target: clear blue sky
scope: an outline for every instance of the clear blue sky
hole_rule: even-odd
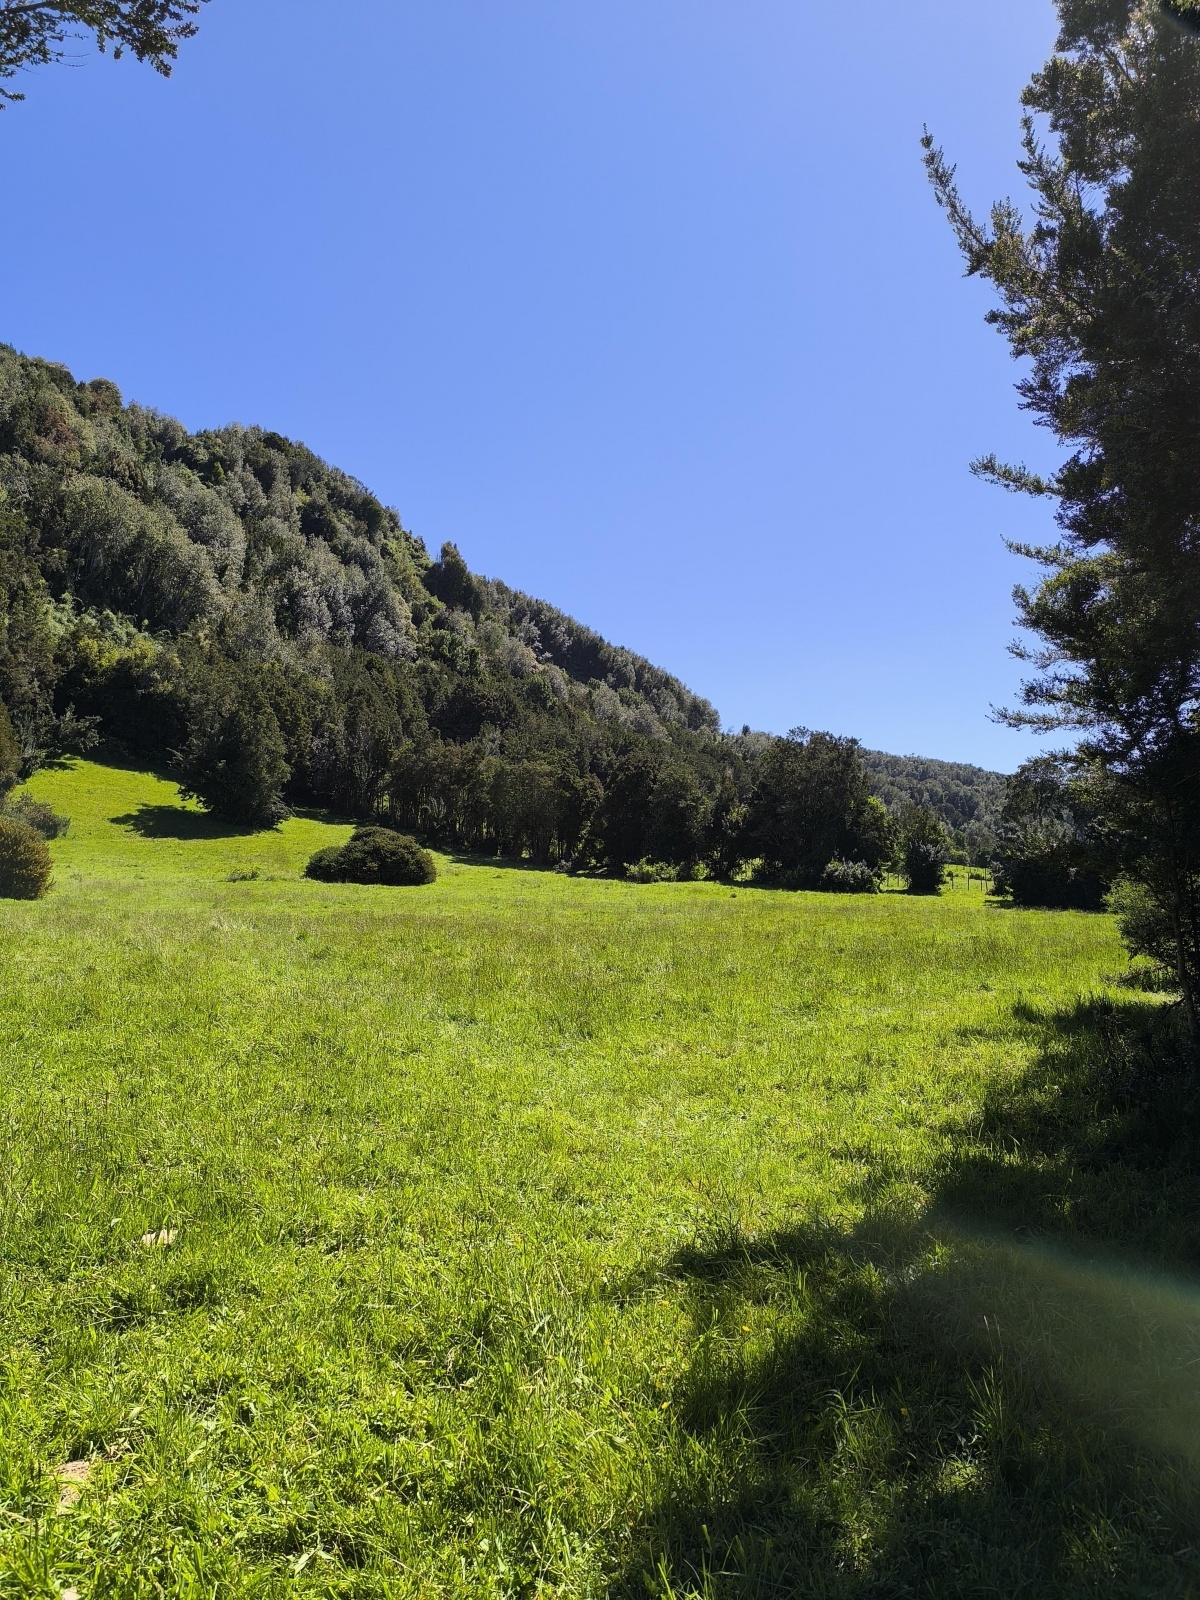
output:
[[[338,0],[212,0],[171,81],[92,56],[26,77],[27,102],[0,115],[5,246],[0,253],[0,338],[201,427],[238,419],[284,431],[364,480],[434,549],[453,538],[473,567],[544,597],[676,673],[718,705],[726,726],[829,728],[886,749],[1014,767],[1032,744],[987,719],[1016,687],[1010,590],[1026,565],[1004,551],[1002,537],[1044,535],[1049,513],[972,480],[966,464],[986,449],[1044,465],[1054,448],[1015,408],[1013,362],[983,318],[986,289],[966,280],[919,163],[922,122],[950,149],[974,203],[1021,190],[1015,163],[1020,88],[1053,43],[1051,0],[866,0],[855,8],[801,0]]]

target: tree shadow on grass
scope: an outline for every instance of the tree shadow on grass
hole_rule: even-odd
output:
[[[148,839],[169,839],[186,841],[211,840],[250,836],[273,830],[246,824],[239,824],[220,819],[208,813],[188,810],[182,807],[162,804],[142,804],[134,811],[110,818],[114,824],[125,827]]]
[[[1017,1004],[1012,1018],[1037,1047],[1033,1065],[1020,1077],[992,1088],[978,1117],[954,1133],[930,1181],[939,1209],[1032,1237],[1059,1240],[1084,1249],[1097,1244],[1145,1264],[1191,1272],[1200,1266],[1200,1078],[1192,1060],[1179,1009],[1139,995],[1128,999],[1092,998],[1055,1011]]]
[[[694,1325],[690,1364],[670,1400],[677,1428],[610,1595],[700,1595],[745,1600],[752,1596],[1192,1595],[1200,1591],[1200,1290],[1194,1277],[1198,1209],[1195,1095],[1172,1021],[1158,1005],[1091,1002],[1060,1013],[1023,1012],[1014,1019],[1036,1039],[1039,1054],[1025,1079],[997,1094],[951,1142],[952,1152],[931,1176],[932,1204],[918,1215],[888,1207],[877,1184],[868,1188],[876,1209],[854,1228],[817,1221],[757,1239],[730,1227],[679,1252],[663,1270],[684,1297]]]

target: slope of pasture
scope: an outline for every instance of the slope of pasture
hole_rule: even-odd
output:
[[[1196,1303],[1179,1270],[1196,1257],[1195,1163],[1172,1118],[1110,1090],[1111,1039],[1153,1004],[1113,981],[1126,965],[1108,918],[1013,911],[972,896],[841,898],[695,884],[640,886],[442,860],[437,884],[407,891],[305,882],[306,856],[347,830],[311,817],[256,835],[223,831],[150,775],[76,762],[29,785],[72,819],[45,902],[0,904],[0,1595],[117,1596],[1187,1594],[1196,1593]],[[66,1462],[88,1463],[78,1501],[56,1516]]]

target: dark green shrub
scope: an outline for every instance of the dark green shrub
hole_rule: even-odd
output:
[[[1073,909],[1095,911],[1103,909],[1109,884],[1096,873],[1086,868],[1043,857],[1020,858],[1011,855],[999,864],[994,875],[997,893],[1009,893],[1015,905],[1034,908]]]
[[[0,897],[16,899],[36,899],[44,895],[49,886],[52,869],[52,859],[45,840],[35,831],[23,823],[0,817]]]
[[[825,892],[842,893],[874,893],[879,891],[879,883],[875,873],[866,862],[835,859],[827,863],[818,886]]]
[[[318,881],[329,882],[341,881],[340,874],[338,869],[342,854],[342,847],[330,846],[318,850],[309,860],[305,869],[305,876]]]
[[[1094,801],[1085,784],[1072,775],[1057,757],[1038,757],[1023,764],[1006,782],[995,877],[998,892],[1009,892],[1015,904],[1024,906],[1101,910],[1111,881],[1103,869]]]
[[[644,859],[638,862],[627,865],[625,869],[625,876],[629,881],[637,883],[657,883],[677,881],[681,875],[680,867],[666,863]]]
[[[316,853],[306,866],[306,875],[321,881],[344,882],[390,886],[412,886],[432,883],[436,877],[436,867],[432,856],[411,838],[386,828],[368,826],[357,829],[347,844],[340,849],[330,847]]]
[[[946,857],[936,843],[923,840],[910,842],[905,851],[905,875],[908,881],[908,892],[912,894],[935,894],[939,892],[945,877]]]
[[[339,868],[343,881],[399,886],[429,884],[436,878],[436,868],[432,856],[410,837],[385,828],[367,826],[357,829],[341,853]]]
[[[31,828],[47,841],[65,835],[70,825],[70,819],[55,812],[48,804],[38,801],[27,795],[22,795],[18,799],[6,802],[0,812],[5,818],[22,823]]]
[[[951,845],[948,833],[939,815],[928,807],[916,807],[907,813],[902,824],[902,840],[904,872],[908,882],[908,892],[914,894],[937,894],[943,882]]]

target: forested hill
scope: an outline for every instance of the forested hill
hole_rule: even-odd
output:
[[[897,756],[874,750],[862,750],[863,759],[870,776],[872,791],[897,815],[910,806],[926,806],[938,812],[961,846],[980,859],[986,858],[996,844],[1006,780],[1003,774],[973,765],[911,756]]]
[[[236,426],[190,435],[177,421],[136,405],[123,406],[117,387],[103,380],[77,385],[66,369],[0,349],[0,486],[33,524],[51,585],[80,612],[102,608],[136,621],[149,635],[215,627],[272,655],[331,643],[399,660],[424,658],[455,664],[493,658],[519,680],[544,667],[554,693],[562,689],[554,669],[613,691],[598,698],[599,714],[617,719],[640,711],[647,730],[659,720],[715,729],[717,712],[672,677],[629,651],[617,649],[544,602],[470,576],[452,551],[436,564],[395,513],[348,476],[276,433]]]
[[[896,842],[853,739],[722,735],[716,710],[672,676],[538,600],[471,572],[451,544],[435,558],[370,491],[299,444],[254,426],[191,433],[170,417],[124,401],[111,381],[77,382],[65,368],[0,346],[0,789],[50,755],[103,742],[114,750],[172,771],[220,817],[259,825],[305,802],[387,819],[459,848],[611,868],[645,860],[730,873],[749,863],[776,881],[815,883],[832,859],[880,865]],[[970,786],[942,784],[927,796],[952,824],[978,818],[962,798]],[[889,768],[885,802],[912,798]]]

